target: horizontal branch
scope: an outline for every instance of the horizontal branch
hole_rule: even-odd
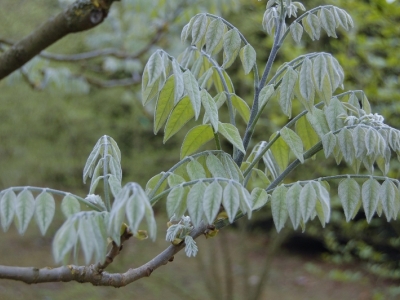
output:
[[[112,3],[119,0],[108,0],[102,1],[102,6],[97,7],[89,0],[77,0],[65,10],[53,18],[51,18],[40,26],[30,34],[15,44],[0,56],[0,80],[4,78],[14,71],[18,69],[31,59],[37,55],[43,50],[68,34],[84,31],[92,28],[102,23],[107,16],[110,7]]]
[[[51,282],[69,282],[74,281],[82,283],[91,283],[97,286],[103,286],[122,287],[127,285],[144,277],[149,277],[155,269],[166,264],[173,259],[173,256],[185,247],[184,243],[177,245],[171,245],[161,253],[145,264],[135,269],[130,269],[124,273],[115,273],[101,272],[98,265],[82,266],[68,265],[55,268],[44,268],[40,269],[32,267],[17,267],[0,265],[0,279],[9,279],[24,282],[28,284],[33,284]],[[203,234],[207,229],[206,225],[202,224],[191,232],[191,237],[196,238]]]

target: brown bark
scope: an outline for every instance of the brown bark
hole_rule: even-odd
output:
[[[49,19],[30,34],[15,44],[3,54],[0,57],[0,80],[4,78],[14,71],[18,69],[46,48],[70,33],[74,33],[84,31],[92,28],[102,23],[107,16],[110,7],[112,3],[119,0],[104,0],[100,6],[98,1],[88,0],[78,0],[54,18]]]

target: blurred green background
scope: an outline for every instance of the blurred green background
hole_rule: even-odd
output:
[[[179,42],[180,30],[193,14],[202,11],[220,13],[240,30],[257,51],[259,68],[263,70],[272,42],[262,30],[261,23],[266,1],[246,0],[194,1],[195,5],[183,6],[177,16],[171,17],[180,1],[123,1],[113,5],[113,12],[105,22],[93,31],[71,35],[46,50],[55,53],[77,53],[105,47],[117,47],[135,53],[147,45],[163,21],[173,18],[159,39],[144,55],[126,62],[108,58],[72,64],[36,60],[25,67],[30,77],[28,81],[17,72],[0,83],[0,189],[19,185],[46,186],[85,195],[88,189],[82,182],[82,170],[87,157],[98,138],[105,134],[112,136],[121,147],[124,182],[135,181],[144,186],[152,176],[171,167],[179,158],[179,150],[185,129],[163,146],[161,133],[154,137],[151,109],[140,105],[140,85],[114,88],[99,88],[89,85],[79,74],[103,80],[120,79],[129,76],[139,76],[148,56],[159,46],[175,56],[184,48]],[[263,279],[263,271],[267,269],[268,281],[258,299],[397,299],[400,295],[398,285],[400,277],[400,227],[397,221],[387,224],[384,219],[375,218],[369,227],[362,216],[350,224],[345,223],[342,211],[338,208],[333,212],[331,224],[323,231],[317,223],[312,223],[305,234],[285,232],[287,239],[275,237],[268,208],[258,212],[251,222],[244,220],[211,240],[199,239],[200,257],[188,259],[180,252],[174,262],[154,272],[150,278],[141,280],[121,289],[98,287],[76,283],[56,283],[31,286],[9,281],[0,281],[0,299],[69,299],[73,297],[84,299],[124,299],[128,297],[142,299],[249,299]],[[346,71],[345,89],[364,89],[376,112],[382,114],[390,125],[400,129],[400,4],[398,0],[328,1],[311,0],[304,3],[308,9],[322,4],[333,4],[345,9],[353,16],[356,27],[349,33],[339,32],[337,40],[324,36],[315,43],[305,36],[301,45],[297,45],[289,38],[278,56],[278,63],[288,61],[306,52],[323,51],[333,53]],[[0,0],[0,39],[18,40],[51,16],[60,11],[60,5],[69,1],[41,0]],[[13,231],[0,235],[1,265],[52,266],[51,239],[61,221],[59,215],[47,236],[41,237],[34,224],[23,238]],[[129,241],[109,271],[120,272],[144,262],[168,246],[163,240],[166,220],[160,205],[156,207],[159,231],[157,243]],[[256,141],[264,139],[288,121],[275,102],[262,120],[254,137]],[[315,166],[298,169],[302,179],[309,179],[328,174],[346,172],[346,166],[336,167],[333,161],[325,160],[320,156]],[[247,101],[251,98],[252,78],[244,75],[238,61],[229,70],[238,94]],[[40,88],[44,68],[55,71],[54,77],[44,89]],[[390,175],[398,179],[400,167],[396,161]],[[285,251],[277,251],[283,242]]]

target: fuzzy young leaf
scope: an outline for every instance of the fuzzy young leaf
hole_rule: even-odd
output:
[[[240,59],[241,59],[244,70],[245,75],[247,75],[251,70],[256,62],[256,53],[253,47],[249,44],[246,44],[240,51]]]
[[[39,194],[35,200],[35,218],[42,235],[45,235],[46,232],[53,219],[55,211],[55,202],[53,196],[49,193],[48,193],[44,191],[43,192]]]
[[[197,120],[200,113],[201,105],[201,100],[199,88],[198,84],[195,77],[194,78],[193,74],[188,70],[183,73],[184,88],[192,104],[193,109],[195,114],[195,119]]]
[[[63,199],[61,203],[61,210],[66,218],[67,218],[74,214],[79,212],[80,210],[80,206],[79,202],[75,197],[70,194],[67,194]]]
[[[177,174],[172,173],[170,174],[169,175],[167,180],[168,182],[168,184],[171,188],[181,184],[185,182],[185,179],[181,176]]]
[[[331,132],[328,132],[327,134],[322,137],[322,141],[324,153],[326,158],[328,158],[334,151],[336,144],[337,139],[335,135]]]
[[[211,154],[212,155],[208,155],[206,161],[207,168],[208,168],[213,177],[228,178],[228,175],[221,161],[215,156]]]
[[[325,113],[326,117],[330,130],[334,132],[335,131],[344,127],[344,121],[338,116],[342,115],[346,115],[346,112],[343,106],[339,100],[335,97],[336,98],[331,99],[330,105],[325,108]]]
[[[306,102],[313,103],[314,101],[314,97],[315,93],[314,86],[312,78],[312,63],[311,61],[307,56],[303,61],[300,72],[299,78],[299,82],[300,92],[302,97],[308,101]]]
[[[283,127],[280,131],[281,136],[290,148],[294,154],[300,161],[302,163],[304,163],[303,150],[303,144],[301,138],[292,130],[287,127]]]
[[[292,102],[294,92],[294,88],[297,80],[298,78],[298,74],[292,67],[288,66],[285,74],[283,77],[282,82],[280,88],[280,96],[279,103],[284,114],[291,118]]]
[[[32,194],[29,190],[26,189],[21,192],[18,195],[16,199],[16,203],[15,207],[16,211],[17,222],[16,222],[19,234],[23,235],[27,228],[31,219],[33,218],[35,207],[34,198]]]
[[[245,152],[246,152],[244,148],[243,143],[238,130],[236,127],[229,123],[223,123],[219,122],[218,131],[220,133],[231,143],[240,151],[245,154]]]
[[[83,183],[86,183],[86,179],[89,177],[92,177],[92,175],[96,165],[97,159],[100,154],[101,147],[100,140],[99,140],[94,147],[89,156],[86,162],[83,172]]]
[[[239,33],[236,29],[230,29],[224,36],[224,56],[223,63],[222,67],[225,69],[229,67],[234,61],[239,53],[241,44],[241,39]]]
[[[323,29],[327,32],[328,36],[332,36],[331,37],[337,38],[336,31],[335,33],[336,27],[336,23],[335,18],[333,14],[329,9],[323,8],[319,11],[320,23]]]
[[[213,223],[219,211],[222,200],[223,189],[222,188],[218,181],[214,181],[208,186],[207,187],[204,193],[203,201],[203,205],[204,213],[209,224]]]
[[[293,39],[296,43],[300,43],[301,42],[301,38],[303,33],[303,28],[298,22],[294,22],[290,27],[290,31]]]
[[[128,221],[129,227],[133,234],[136,234],[138,230],[139,225],[143,218],[145,213],[145,206],[144,201],[140,198],[140,194],[138,193],[133,193],[128,199],[126,203],[126,216]]]
[[[302,215],[300,203],[300,193],[302,189],[302,186],[298,183],[296,183],[290,187],[286,195],[286,203],[288,210],[289,216],[295,230],[298,228],[302,219]]]
[[[181,154],[180,156],[182,160],[184,157],[193,153],[197,150],[204,144],[209,141],[214,137],[213,129],[212,129],[211,125],[207,124],[205,125],[200,125],[193,128],[189,131],[185,137],[184,141],[181,148]]]
[[[167,204],[166,202],[168,217],[170,218],[172,217],[182,204],[184,193],[184,188],[180,185],[174,187],[168,195],[167,198]],[[179,219],[179,216],[175,216],[178,217]]]
[[[222,39],[224,34],[225,29],[225,25],[222,20],[223,19],[219,18],[212,21],[211,21],[207,29],[206,36],[206,52],[210,54],[212,54],[214,50],[218,45]]]
[[[317,90],[322,91],[324,86],[324,79],[327,74],[328,76],[327,63],[324,54],[319,54],[318,56],[314,58],[312,62],[313,68],[313,77]]]
[[[329,222],[331,210],[330,207],[330,197],[328,189],[320,182],[314,181],[311,183],[316,193],[317,197],[316,207],[315,209],[322,226],[325,227],[325,224]]]
[[[265,189],[260,188],[256,188],[252,190],[251,195],[251,199],[252,209],[255,210],[259,209],[265,205],[269,201],[271,196],[267,193]]]
[[[339,183],[338,190],[338,194],[345,213],[346,221],[349,222],[353,217],[358,209],[358,204],[361,198],[360,186],[355,180],[351,178],[347,178]]]
[[[75,221],[68,219],[61,227],[57,232],[53,240],[53,255],[56,262],[57,263],[61,262],[64,259],[66,255],[76,244],[78,236],[75,226]]]
[[[230,182],[231,183],[228,183],[224,189],[223,194],[222,204],[228,216],[229,220],[231,224],[234,220],[240,204],[239,197],[239,193],[236,187]]]
[[[284,226],[288,217],[288,213],[286,201],[287,189],[284,185],[280,185],[273,191],[271,199],[271,205],[273,220],[277,231],[279,232]]]
[[[81,246],[84,253],[85,258],[85,262],[87,265],[90,261],[92,257],[95,248],[94,237],[92,234],[93,230],[92,225],[90,221],[90,217],[87,215],[83,215],[79,217],[78,226],[78,230],[77,230],[80,243]]]
[[[187,172],[190,178],[190,180],[194,180],[204,178],[206,178],[206,173],[201,163],[200,163],[196,160],[191,160],[186,166]]]
[[[275,160],[281,172],[285,170],[288,165],[289,161],[290,148],[286,142],[284,141],[283,137],[279,137],[273,144],[270,149]],[[275,136],[276,134],[273,134],[270,139],[271,141]]]
[[[219,131],[218,130],[218,109],[214,100],[208,92],[204,89],[202,89],[201,92],[201,101],[210,122],[215,132]]]
[[[355,148],[355,155],[357,159],[363,159],[366,154],[366,145],[365,141],[366,133],[366,129],[361,126],[356,126],[353,130],[352,136],[354,148]]]
[[[309,181],[302,189],[299,196],[300,209],[304,224],[305,223],[306,223],[310,218],[314,212],[317,200],[317,195],[311,183]]]
[[[313,112],[313,114],[309,113],[306,115],[307,119],[310,123],[313,128],[318,135],[321,140],[324,136],[324,135],[331,131],[330,130],[326,117],[323,111],[319,109],[315,108],[314,107]]]
[[[179,63],[174,59],[172,62],[172,67],[174,78],[174,82],[175,86],[174,91],[174,104],[176,104],[179,100],[183,94],[184,90],[183,74],[180,67]]]
[[[382,206],[382,208],[386,216],[388,223],[392,218],[393,214],[396,210],[396,206],[395,201],[396,195],[395,186],[391,181],[387,179],[382,184],[380,188],[379,194],[379,198],[381,202]]]
[[[193,118],[195,114],[189,98],[188,96],[184,96],[178,103],[174,108],[168,118],[167,122],[165,126],[164,140],[163,141],[164,143],[171,137],[181,129],[187,122]]]
[[[164,70],[164,63],[159,51],[155,51],[150,57],[145,67],[145,71],[143,72],[147,72],[148,76],[148,81],[147,86],[152,86],[161,75]]]
[[[267,85],[260,91],[259,100],[259,110],[263,110],[263,109],[269,101],[274,93],[275,92],[274,87],[273,85]]]
[[[13,190],[10,189],[3,194],[0,200],[0,215],[1,225],[3,229],[4,232],[6,232],[11,224],[14,218],[15,210],[15,205],[17,196],[16,195]]]
[[[317,134],[306,117],[302,117],[296,122],[295,127],[297,133],[301,139],[303,143],[305,150],[308,150],[313,146],[318,143],[319,139]]]
[[[145,190],[146,194],[149,195],[155,188],[158,183],[161,179],[165,173],[163,172],[161,172],[161,173],[154,176],[147,182]],[[157,190],[154,194],[154,197],[163,191],[164,191],[167,185],[167,180],[164,180],[160,187]]]
[[[154,117],[154,134],[156,134],[164,124],[174,106],[175,96],[175,75],[171,75],[167,80],[164,87],[161,91],[157,100],[155,112]]]
[[[377,208],[379,202],[379,198],[380,184],[374,179],[370,178],[365,182],[364,183],[362,187],[362,198],[363,206],[366,217],[368,224],[371,220]]]
[[[204,35],[206,34],[208,22],[207,17],[205,14],[202,14],[198,16],[193,23],[192,30],[192,45],[196,44],[203,39]]]
[[[200,181],[193,185],[188,194],[187,201],[187,208],[193,224],[196,228],[199,225],[202,220],[203,216],[203,198],[205,193],[206,187],[206,185],[202,182]]]
[[[352,133],[349,129],[345,128],[344,128],[339,132],[338,136],[339,146],[342,152],[344,158],[347,163],[351,165],[353,161],[355,158],[355,149],[353,143],[353,137]]]

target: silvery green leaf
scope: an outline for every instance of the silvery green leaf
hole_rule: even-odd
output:
[[[206,115],[207,114],[211,124],[213,126],[214,132],[218,132],[218,109],[214,100],[208,92],[204,89],[202,89],[200,95],[201,93],[201,102],[205,110]]]
[[[220,178],[228,178],[228,174],[227,174],[225,169],[222,163],[215,155],[211,154],[207,156],[206,163],[208,169],[212,175],[213,177]]]
[[[204,213],[209,224],[213,223],[219,211],[222,200],[223,189],[222,188],[218,181],[215,181],[208,185],[204,193],[203,200],[203,205]]]
[[[320,23],[323,29],[327,32],[328,36],[330,36],[336,38],[337,38],[336,31],[335,33],[336,27],[336,23],[335,18],[331,11],[329,9],[323,8],[320,10],[319,11]]]
[[[372,217],[376,210],[378,205],[379,199],[380,184],[374,179],[370,178],[365,182],[364,183],[362,187],[362,198],[363,206],[366,217],[368,223],[370,223]]]
[[[171,191],[168,195],[167,198],[167,204],[166,202],[168,217],[170,218],[178,211],[184,199],[184,189],[185,188],[180,185],[176,185]],[[177,216],[175,217],[179,217],[181,216]]]
[[[13,190],[9,189],[5,193],[1,194],[0,205],[0,215],[1,225],[3,229],[4,232],[6,232],[14,218],[15,210],[16,199],[17,197]]]
[[[140,199],[140,194],[138,193],[134,193],[127,199],[126,204],[126,215],[128,222],[129,227],[131,231],[135,234],[136,234],[140,223],[144,217],[145,211],[145,205],[143,199]],[[168,201],[168,197],[167,200]]]
[[[267,85],[263,87],[264,88],[260,91],[259,100],[259,109],[262,110],[266,105],[271,98],[271,97],[274,93],[274,86],[272,85]]]
[[[228,175],[228,178],[232,179],[238,182],[242,182],[244,179],[242,173],[240,169],[229,154],[223,154],[220,159],[223,164]]]
[[[291,24],[290,29],[291,34],[293,39],[296,43],[300,43],[301,42],[301,38],[303,33],[303,27],[297,22],[295,22]]]
[[[191,160],[186,166],[187,172],[190,178],[190,180],[194,180],[202,178],[206,178],[206,173],[202,165],[198,161],[194,160]]]
[[[193,75],[189,70],[188,70],[183,73],[183,75],[184,87],[186,92],[188,95],[195,113],[195,119],[197,120],[200,113],[201,105],[201,100],[199,88],[196,78]]]
[[[342,69],[340,65],[336,59],[333,56],[329,55],[326,58],[328,69],[329,77],[331,84],[332,88],[332,92],[334,92],[339,86],[343,84],[344,74]]]
[[[374,128],[370,127],[367,131],[365,137],[365,144],[367,151],[367,155],[370,155],[377,154],[377,142],[379,138],[379,134],[378,133]]]
[[[390,184],[393,186],[395,194],[394,203],[394,209],[392,212],[392,217],[395,221],[396,220],[400,209],[400,193],[398,185],[399,183],[396,184],[392,181],[390,181]]]
[[[178,62],[174,59],[172,62],[172,67],[173,73],[175,77],[174,83],[175,87],[174,92],[174,105],[177,104],[177,103],[182,96],[184,92],[184,84],[182,71],[180,67]]]
[[[379,191],[379,198],[381,202],[383,210],[386,216],[388,223],[392,218],[394,210],[396,212],[395,201],[396,196],[395,192],[395,188],[393,184],[391,184],[391,180],[387,179],[382,183],[382,184]]]
[[[335,96],[334,98],[332,98],[330,103],[329,106],[325,107],[325,113],[326,117],[329,127],[332,132],[336,131],[344,127],[344,123],[343,119],[338,116],[342,115],[346,115],[346,112],[341,103]]]
[[[185,180],[182,176],[172,173],[171,173],[168,178],[168,184],[171,188],[175,186],[179,185],[185,182]]]
[[[283,127],[280,131],[281,136],[290,148],[294,154],[300,161],[302,163],[304,163],[303,150],[304,149],[302,141],[300,137],[292,130],[287,127]]]
[[[336,135],[334,135],[331,131],[322,137],[322,141],[324,153],[326,158],[328,158],[333,152],[336,145]]]
[[[122,187],[121,186],[121,182],[116,176],[112,175],[110,175],[108,179],[108,183],[110,187],[110,189],[114,197],[118,196],[117,195],[120,191]]]
[[[226,69],[233,63],[239,53],[241,44],[241,39],[239,33],[237,29],[232,29],[230,30],[224,34],[224,56],[222,68]]]
[[[250,200],[251,202],[251,196],[247,189],[242,186],[243,185],[237,184],[236,183],[236,187],[239,193],[239,197],[240,203],[239,203],[241,211],[244,213],[242,214],[247,214],[249,220],[251,218],[252,214],[252,206]]]
[[[100,153],[101,147],[101,143],[100,145],[101,139],[99,139],[89,156],[86,162],[83,172],[83,182],[86,183],[87,176],[88,177],[92,177],[92,175],[96,165],[97,159]]]
[[[311,183],[317,195],[316,210],[317,215],[320,221],[322,226],[325,227],[325,224],[329,222],[330,216],[330,198],[329,191],[319,182],[315,181],[311,182]]]
[[[192,28],[192,45],[196,44],[203,39],[203,38],[206,33],[208,22],[207,16],[205,14],[201,14],[194,20]]]
[[[245,154],[247,152],[244,148],[242,138],[241,138],[239,133],[238,128],[229,123],[224,123],[218,122],[218,132],[222,135],[234,146],[240,151]]]
[[[148,86],[152,86],[156,81],[158,79],[159,79],[164,70],[164,63],[159,51],[155,51],[150,57],[145,67],[145,69],[148,73]]]
[[[315,210],[316,203],[317,199],[317,195],[311,183],[309,181],[302,189],[299,196],[300,209],[302,217],[303,222],[306,223],[310,218]]]
[[[312,62],[313,70],[313,76],[316,88],[320,91],[324,90],[323,89],[323,84],[324,76],[328,74],[327,67],[327,63],[324,55],[323,54],[319,54],[314,58]]]
[[[113,157],[110,157],[109,160],[109,173],[113,175],[120,181],[122,180],[122,171],[120,163]]]
[[[265,191],[265,189],[260,188],[256,188],[252,190],[251,195],[251,200],[252,208],[253,210],[257,210],[264,206],[266,204],[267,204],[270,199],[271,196]]]
[[[16,199],[15,210],[16,218],[17,216],[16,223],[19,234],[23,235],[28,227],[29,223],[32,218],[34,214],[35,207],[34,198],[32,194],[29,190],[26,189],[21,192],[18,195]]]
[[[306,32],[314,42],[315,39],[314,34],[312,27],[311,27],[309,18],[306,17],[302,19],[302,23],[303,27]]]
[[[367,151],[365,141],[366,133],[366,129],[361,126],[358,126],[353,129],[352,139],[353,137],[353,143],[355,150],[355,154],[357,159],[361,159],[365,156]]]
[[[198,249],[198,248],[194,239],[189,235],[188,234],[185,238],[185,252],[188,257],[194,257],[197,255]]]
[[[53,196],[49,193],[44,191],[38,195],[35,200],[35,218],[42,235],[45,235],[46,232],[53,219],[55,211],[55,202]]]
[[[68,219],[60,228],[57,232],[53,240],[53,255],[56,263],[60,263],[64,258],[69,251],[76,245],[78,237],[75,227],[75,221]]]
[[[107,233],[106,224],[108,224],[108,213],[99,213],[95,212],[90,219],[92,229],[93,229],[92,233],[93,237],[95,257],[95,261],[102,262],[104,261],[106,253],[106,249]]]
[[[302,20],[307,19],[307,21],[311,30],[313,37],[312,39],[315,40],[319,40],[320,37],[321,25],[319,18],[315,15],[313,14],[309,14],[308,17]],[[310,33],[309,34],[311,37]]]
[[[198,82],[201,89],[208,89],[209,87],[209,81],[211,80],[213,73],[214,73],[213,68],[209,68],[199,79]]]
[[[307,113],[306,115],[307,119],[310,123],[315,131],[321,139],[330,131],[326,117],[323,111],[319,109],[315,108],[314,109],[312,113]]]
[[[277,231],[279,232],[284,226],[288,217],[288,213],[286,201],[287,189],[284,185],[280,185],[273,191],[271,199],[271,205],[273,220]]]
[[[343,10],[337,7],[333,7],[333,11],[336,21],[336,25],[339,26],[339,25],[343,27],[346,31],[349,30],[348,21],[346,15]]]
[[[350,28],[354,27],[354,23],[351,16],[344,10],[342,8],[342,10],[346,16],[348,23]]]
[[[312,79],[312,63],[311,61],[307,56],[303,61],[300,72],[299,78],[299,82],[300,92],[303,98],[304,98],[309,102],[313,103],[314,99],[315,92],[314,85]]]
[[[297,229],[302,219],[302,217],[299,198],[300,197],[300,193],[302,189],[302,186],[297,182],[288,189],[286,196],[286,203],[290,219],[292,223],[295,230]]]
[[[280,86],[280,96],[279,103],[284,114],[291,118],[292,103],[294,87],[298,78],[298,73],[290,66],[288,66],[285,74],[282,79],[282,82]]]
[[[79,212],[80,210],[80,206],[79,202],[75,197],[70,194],[67,194],[63,199],[61,203],[61,210],[66,218],[70,217],[70,216]]]
[[[186,24],[183,28],[181,32],[181,41],[183,42],[187,39],[188,35],[189,24]]]
[[[338,137],[339,145],[342,152],[344,158],[347,163],[351,165],[355,157],[355,149],[353,143],[353,137],[352,133],[349,129],[345,128],[344,128],[339,132]]]
[[[214,50],[223,38],[224,33],[225,29],[225,25],[222,20],[221,18],[217,18],[210,22],[210,23],[207,29],[206,36],[206,52],[210,54],[213,53]]]
[[[85,262],[87,265],[90,261],[92,257],[94,250],[95,245],[93,239],[95,238],[92,234],[93,230],[92,225],[89,219],[90,217],[86,215],[83,215],[79,217],[78,222],[78,230],[77,230],[80,243],[81,246],[84,253],[85,258]]]
[[[395,152],[400,149],[400,134],[398,130],[391,128],[389,134],[389,144],[393,151],[395,151]]]
[[[188,194],[187,201],[187,205],[188,211],[194,226],[196,227],[201,223],[203,216],[203,197],[205,193],[206,187],[206,185],[202,182],[200,181],[193,185]]]
[[[234,221],[236,214],[239,208],[239,193],[236,187],[230,182],[225,187],[223,191],[222,204],[228,216],[230,224]]]
[[[256,62],[256,52],[253,47],[249,44],[246,44],[240,51],[240,59],[241,59],[244,70],[245,75],[246,75],[251,71],[253,67]]]

